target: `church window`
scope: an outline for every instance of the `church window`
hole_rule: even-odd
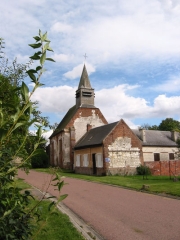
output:
[[[103,167],[103,163],[102,154],[101,153],[97,153],[96,156],[96,167],[98,168],[102,168]]]
[[[84,154],[83,157],[83,165],[84,167],[88,167],[89,163],[88,158],[88,154]]]
[[[80,154],[79,154],[77,155],[76,156],[76,167],[80,167]]]

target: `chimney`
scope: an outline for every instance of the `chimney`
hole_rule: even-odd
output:
[[[92,125],[88,124],[87,125],[87,132],[92,129]]]
[[[141,140],[144,142],[146,142],[146,137],[145,130],[143,129],[139,129],[140,133]]]
[[[179,136],[178,137],[179,133],[175,131],[171,131],[171,139],[175,142],[176,142]]]

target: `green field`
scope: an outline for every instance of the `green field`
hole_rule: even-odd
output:
[[[64,176],[68,177],[81,179],[90,181],[95,182],[114,185],[130,189],[139,190],[137,191],[142,191],[142,186],[144,185],[148,185],[149,187],[147,191],[152,193],[156,193],[167,194],[180,197],[180,181],[175,182],[174,180],[173,182],[173,178],[171,179],[167,176],[148,176],[147,179],[143,179],[143,176],[136,175],[132,176],[91,176],[79,174],[76,174],[68,172],[57,170],[59,172]],[[52,170],[47,168],[48,169],[35,169],[38,171],[50,173],[52,172]]]

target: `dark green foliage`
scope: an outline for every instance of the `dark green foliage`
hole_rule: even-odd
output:
[[[166,131],[180,131],[180,122],[175,120],[172,118],[167,118],[161,122],[159,126],[159,130]]]
[[[161,120],[163,121],[158,125],[160,126],[154,125],[150,126],[150,125],[146,123],[147,124],[143,124],[140,128],[148,130],[154,130],[169,131],[180,131],[180,122],[176,120],[175,120],[172,118],[166,118],[165,120]]]
[[[149,167],[142,165],[140,165],[140,166],[136,168],[137,174],[138,175],[151,175],[151,172]]]
[[[12,67],[7,67],[7,61],[3,58],[3,54],[1,52],[0,73],[0,170],[0,239],[4,240],[5,239],[11,240],[12,239],[28,239],[32,232],[31,219],[33,215],[33,211],[26,212],[25,210],[29,202],[29,197],[31,197],[28,191],[21,193],[21,189],[17,188],[14,180],[18,169],[23,167],[27,168],[29,165],[32,158],[40,153],[39,148],[43,146],[45,141],[42,137],[42,119],[37,117],[34,113],[38,114],[35,109],[36,109],[30,99],[35,90],[42,85],[40,82],[40,78],[44,70],[43,69],[44,58],[46,51],[43,47],[44,43],[46,44],[47,40],[47,32],[43,36],[40,30],[39,32],[39,37],[42,47],[40,52],[38,55],[42,58],[36,70],[31,69],[26,72],[27,67],[22,68],[14,62]],[[29,127],[36,122],[37,127],[36,135],[31,143],[31,147],[28,149],[29,131]],[[21,80],[28,74],[35,86],[32,91],[30,92],[27,85]],[[2,42],[0,39],[0,50],[2,50]],[[44,156],[43,160],[45,165],[47,160]]]
[[[20,192],[21,189],[17,188],[10,184],[9,183],[9,187],[8,187],[1,189],[0,194],[0,199],[1,204],[0,211],[0,239],[8,239],[6,240],[13,239],[28,239],[28,236],[31,235],[32,229],[32,227],[30,223],[31,218],[31,214],[27,214],[26,210],[25,212],[25,207],[29,204],[29,200],[31,196],[32,197],[28,191],[25,191],[22,195]]]
[[[32,168],[47,168],[49,165],[49,157],[46,152],[45,153],[42,149],[42,152],[36,155],[31,158],[31,162]]]

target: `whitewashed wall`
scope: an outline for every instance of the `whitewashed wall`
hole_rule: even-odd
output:
[[[145,162],[154,161],[154,153],[160,153],[160,160],[169,160],[169,153],[176,153],[178,152],[178,149],[174,147],[144,147],[142,148],[143,154],[144,163]],[[176,158],[176,154],[175,155]]]
[[[79,117],[80,118],[76,118],[75,122],[74,120],[75,136],[75,141],[77,142],[87,131],[87,124],[93,125],[92,126],[92,128],[97,127],[104,125],[104,124],[100,118],[99,118],[98,114],[95,114],[95,110],[92,110],[92,115],[87,117],[82,117],[80,112]]]
[[[110,163],[110,168],[120,168],[129,166],[130,167],[136,167],[140,165],[140,149],[138,148],[132,148],[131,145],[131,139],[126,137],[119,137],[110,145],[108,147]]]

